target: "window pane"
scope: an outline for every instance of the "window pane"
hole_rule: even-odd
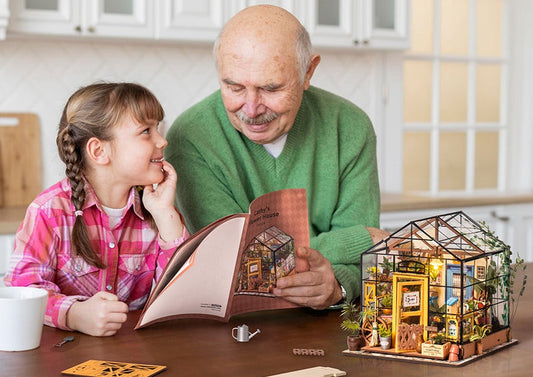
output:
[[[319,25],[340,26],[340,0],[318,0],[317,23]]]
[[[430,179],[430,132],[404,132],[404,143],[403,190],[406,191],[428,191],[430,187],[429,185]]]
[[[499,136],[498,132],[476,132],[475,165],[475,189],[494,189],[498,187],[498,170],[499,148]]]
[[[429,53],[433,52],[433,22],[434,16],[433,1],[423,0],[411,0],[411,47],[410,52],[421,53]]]
[[[467,119],[467,74],[468,72],[466,63],[441,63],[440,68],[440,120],[444,122],[465,122]]]
[[[466,133],[462,132],[451,132],[447,133],[441,133],[439,143],[439,190],[464,190],[466,186],[465,176],[466,172]]]
[[[37,10],[59,10],[58,0],[25,0],[25,7],[26,9]]]
[[[119,14],[130,15],[134,14],[133,7],[133,0],[126,1],[122,0],[123,1],[109,0],[104,0],[104,13],[109,14]]]
[[[502,53],[502,17],[503,11],[502,0],[478,0],[476,9],[477,13],[477,53],[479,56],[492,57],[501,57]]]
[[[469,25],[468,8],[469,1],[463,0],[441,0],[441,20],[440,31],[441,35],[440,44],[442,54],[463,55],[467,55],[468,51],[469,34],[468,36]]]
[[[374,0],[374,8],[373,23],[375,28],[382,29],[389,29],[394,30],[395,26],[395,12],[396,2],[393,0]]]
[[[430,122],[431,118],[431,99],[432,77],[432,62],[408,60],[404,62],[404,120],[407,122]]]
[[[476,91],[476,120],[479,122],[499,122],[500,118],[500,100],[501,66],[498,64],[477,64]]]

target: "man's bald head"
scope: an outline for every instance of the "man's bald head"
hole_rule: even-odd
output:
[[[218,63],[221,54],[239,53],[240,49],[246,45],[251,51],[270,50],[273,56],[280,53],[286,55],[287,59],[294,58],[298,68],[300,81],[303,82],[312,57],[312,46],[308,33],[298,20],[291,13],[280,7],[269,5],[257,5],[243,9],[228,21],[215,42],[214,53],[218,69]]]

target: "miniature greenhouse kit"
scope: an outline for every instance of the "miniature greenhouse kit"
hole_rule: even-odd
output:
[[[238,292],[245,292],[270,293],[278,278],[289,275],[294,272],[295,267],[294,250],[294,241],[292,237],[286,234],[275,226],[271,226],[254,237],[243,252],[243,256],[241,264]]]
[[[362,325],[367,346],[360,352],[379,352],[405,357],[447,360],[450,348],[459,350],[459,359],[475,358],[476,349],[473,335],[476,329],[485,328],[485,349],[515,343],[509,338],[509,317],[510,303],[509,286],[510,248],[498,239],[494,234],[461,211],[413,221],[364,252],[361,257],[362,275],[361,310],[374,311],[374,322],[382,326],[389,326],[392,330],[392,349],[380,352],[380,347],[369,347],[373,324],[368,321]]]

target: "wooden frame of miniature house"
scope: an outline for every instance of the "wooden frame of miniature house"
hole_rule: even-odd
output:
[[[509,275],[509,248],[494,235],[485,225],[481,225],[460,211],[411,222],[365,252],[361,255],[362,277],[362,310],[372,314],[373,322],[392,327],[392,347],[394,352],[402,353],[415,349],[420,336],[424,341],[439,334],[443,335],[447,341],[461,345],[468,343],[474,327],[490,324],[493,332],[509,327],[509,291],[506,287]],[[367,319],[363,325],[363,332],[368,344],[371,338],[372,324]]]

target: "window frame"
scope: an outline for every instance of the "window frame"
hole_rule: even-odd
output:
[[[496,193],[506,191],[509,187],[508,183],[509,145],[509,79],[510,57],[509,45],[510,41],[509,19],[510,13],[508,0],[502,0],[502,56],[497,58],[476,56],[476,12],[477,0],[469,0],[469,39],[468,54],[464,56],[444,55],[440,53],[440,0],[434,0],[433,51],[428,54],[405,52],[399,56],[392,53],[387,54],[386,61],[393,62],[386,65],[383,85],[388,95],[385,105],[383,150],[384,170],[382,175],[383,189],[388,192],[403,193],[403,165],[404,155],[403,150],[404,136],[405,132],[428,132],[430,136],[430,157],[429,190],[409,193],[428,194],[432,196],[447,196],[461,194]],[[432,63],[431,118],[429,122],[408,122],[404,121],[403,100],[403,63],[408,60],[426,61]],[[440,87],[439,83],[440,67],[441,62],[457,62],[466,64],[468,73],[467,92],[467,117],[465,122],[443,122],[439,120]],[[439,188],[439,145],[441,132],[458,132],[466,132],[465,188],[460,190],[443,190]],[[500,114],[498,122],[484,122],[476,121],[476,71],[479,64],[495,64],[501,66],[500,89]],[[475,144],[476,132],[498,132],[497,187],[487,189],[475,188]],[[399,79],[400,84],[390,85],[386,83],[389,78]],[[399,101],[400,106],[391,106],[391,103]],[[393,66],[399,62],[400,72]]]

